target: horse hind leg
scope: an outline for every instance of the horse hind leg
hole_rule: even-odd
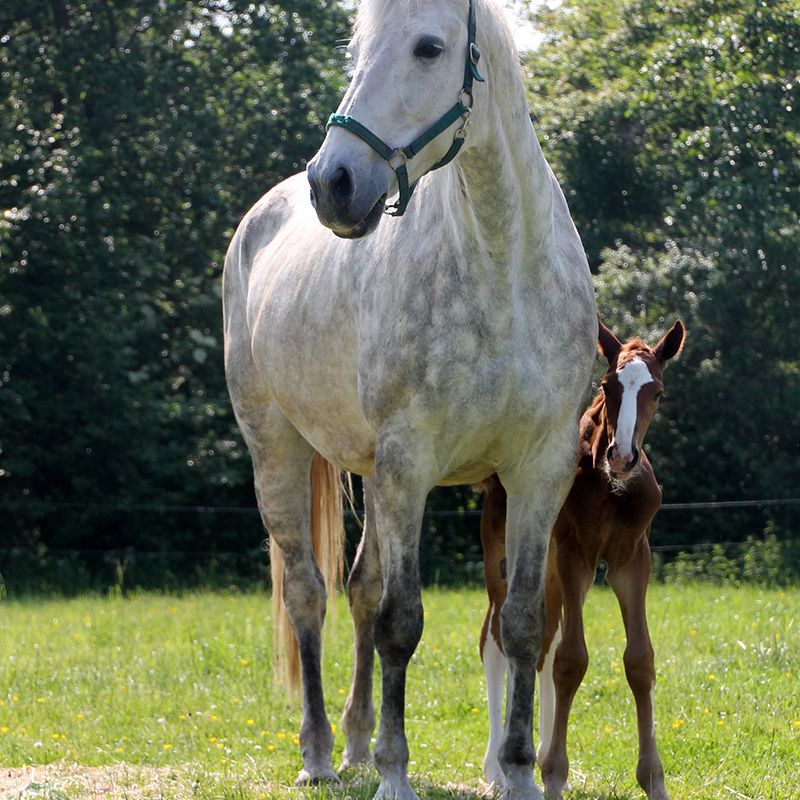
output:
[[[332,729],[326,713],[321,678],[321,633],[326,607],[326,593],[323,580],[314,555],[310,533],[310,515],[311,497],[310,472],[313,450],[276,408],[270,407],[254,421],[237,410],[237,416],[253,460],[256,495],[264,523],[268,530],[272,544],[278,546],[284,562],[283,596],[285,607],[299,647],[303,697],[303,717],[300,733],[303,767],[297,778],[298,785],[338,779],[330,764],[333,741]]]
[[[370,743],[375,724],[375,714],[372,697],[374,661],[374,624],[382,589],[379,552],[374,528],[375,522],[372,480],[364,478],[365,513],[364,529],[348,584],[350,606],[354,624],[355,634],[353,679],[342,720],[342,725],[346,740],[341,767],[345,769],[371,761]]]

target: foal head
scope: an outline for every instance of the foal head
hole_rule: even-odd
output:
[[[639,463],[642,444],[648,427],[664,390],[663,375],[667,362],[680,352],[685,334],[683,324],[678,320],[653,349],[637,338],[623,345],[601,321],[599,325],[599,352],[608,360],[609,367],[601,383],[606,409],[608,448],[605,455],[608,472],[614,480],[624,480],[630,476]]]

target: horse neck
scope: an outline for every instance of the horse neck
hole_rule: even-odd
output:
[[[486,251],[491,253],[493,262],[534,263],[542,261],[537,256],[543,247],[549,246],[553,233],[553,214],[558,188],[535,134],[529,115],[516,52],[505,28],[496,17],[496,12],[481,4],[479,8],[479,29],[485,30],[489,46],[486,55],[487,84],[475,89],[482,95],[476,104],[471,133],[474,138],[458,162],[459,175],[456,202],[460,201],[469,207],[463,218],[474,220],[476,238]]]

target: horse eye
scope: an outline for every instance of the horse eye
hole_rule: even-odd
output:
[[[419,41],[415,47],[414,52],[415,57],[431,60],[438,58],[443,51],[444,47],[443,42],[437,39],[431,38],[426,38]]]

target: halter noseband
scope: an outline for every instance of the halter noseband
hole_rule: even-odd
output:
[[[333,126],[342,127],[359,137],[377,152],[388,163],[395,173],[398,182],[399,196],[396,203],[384,206],[384,213],[393,216],[403,216],[417,183],[409,184],[406,163],[457,120],[462,118],[462,125],[456,130],[452,144],[446,154],[425,173],[432,171],[444,166],[454,159],[464,143],[473,102],[473,80],[484,81],[477,69],[480,52],[475,42],[476,24],[474,0],[470,0],[469,6],[467,51],[463,84],[456,103],[435,123],[407,146],[392,148],[358,121],[348,115],[332,114],[328,119],[326,131]],[[468,105],[463,102],[465,97],[469,98]]]

